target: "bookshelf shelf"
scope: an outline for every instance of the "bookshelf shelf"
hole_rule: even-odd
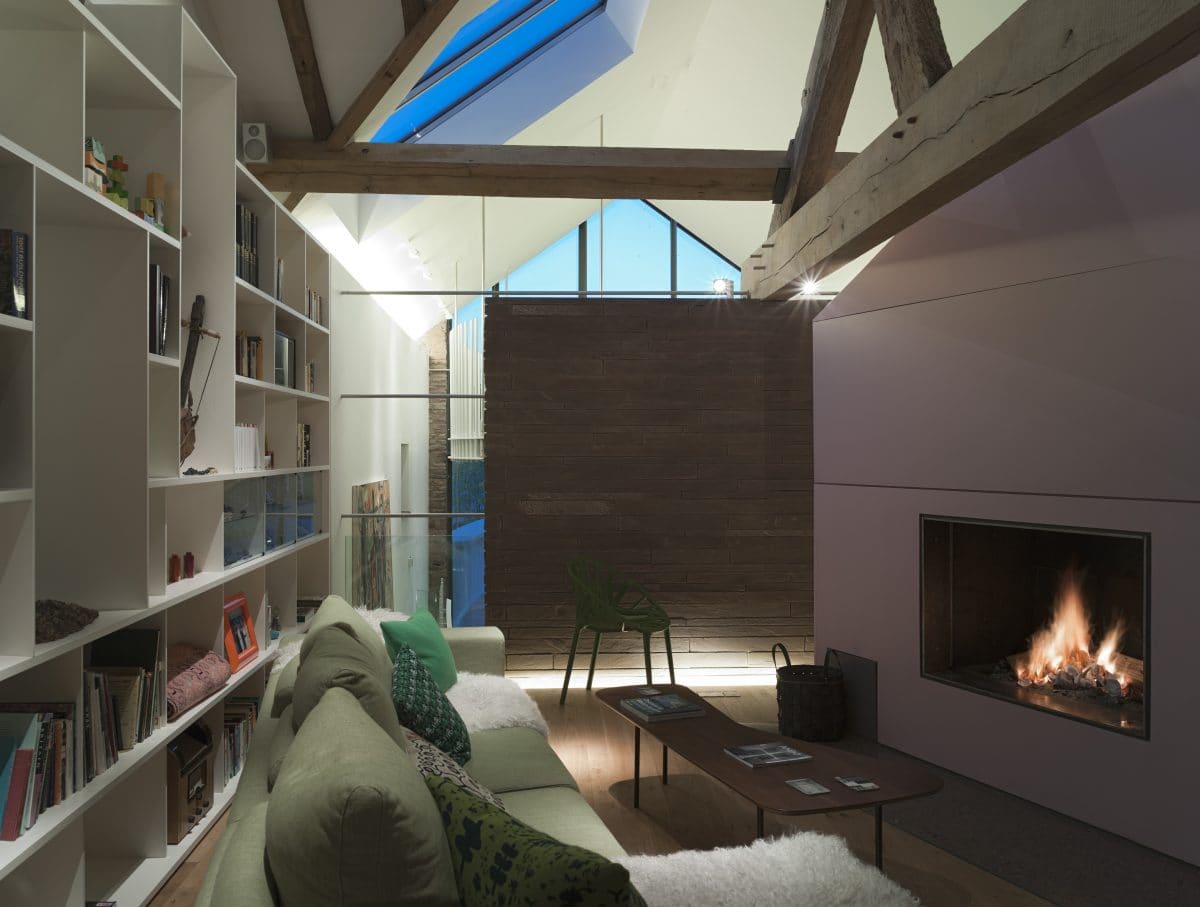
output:
[[[269,644],[268,612],[294,619],[296,597],[328,592],[331,569],[328,364],[331,343],[327,329],[305,316],[306,289],[330,299],[330,256],[234,157],[238,128],[237,78],[180,3],[0,0],[0,195],[0,227],[30,234],[34,322],[0,314],[0,623],[0,702],[76,701],[101,640],[126,629],[158,630],[161,653],[172,643],[193,643],[223,654],[222,602],[233,593],[246,594],[263,653],[210,698],[117,757],[115,763],[57,806],[47,808],[16,842],[0,842],[0,904],[50,903],[81,907],[85,898],[116,899],[124,907],[146,903],[229,805],[238,779],[219,780],[211,813],[179,846],[165,844],[166,747],[193,722],[219,729],[228,696],[261,696],[278,644]],[[288,475],[303,474],[316,508],[315,533],[225,569],[224,483]],[[126,186],[131,199],[145,194],[149,173],[165,176],[165,232],[88,187],[83,159],[84,137],[94,137],[127,161]],[[179,464],[180,381],[188,331],[179,326],[198,294],[206,298],[205,326],[224,338],[216,354],[210,337],[202,340],[191,379],[192,397],[202,402],[194,452]],[[38,645],[35,641],[35,600],[60,598],[98,610],[98,619],[70,637]],[[258,220],[258,285],[236,278],[235,208],[251,204]],[[235,425],[258,423],[265,446],[278,450],[274,469],[235,473]],[[147,291],[156,270],[171,281],[166,342],[160,355],[147,352]],[[294,339],[296,375],[302,389],[313,361],[318,393],[274,386],[273,333],[278,324]],[[258,379],[237,379],[231,352],[239,332],[262,337],[271,345]],[[313,459],[327,465],[294,468],[297,424],[308,425]],[[172,556],[193,553],[197,577],[168,584]],[[284,258],[283,303],[275,299],[275,258]],[[184,210],[190,232],[186,249],[180,240]],[[181,476],[185,468],[214,469],[212,474]],[[84,438],[84,447],[62,444],[63,437]],[[37,85],[37,104],[29,104],[28,85]]]
[[[221,689],[174,720],[150,734],[147,738],[130,749],[120,753],[115,763],[63,802],[43,812],[36,823],[15,842],[0,842],[0,881],[10,874],[86,810],[96,803],[116,785],[148,760],[152,758],[210,708],[224,700],[258,672],[273,662],[278,654],[278,644],[272,644],[255,661],[231,676]]]
[[[251,390],[264,392],[269,396],[284,398],[293,398],[328,403],[328,397],[293,388],[284,387],[276,384],[239,375],[235,377],[235,383],[239,390],[247,391]],[[296,470],[290,468],[282,470],[289,473]]]
[[[9,315],[4,315],[0,314],[0,331],[9,331],[21,334],[32,334],[34,330],[34,322],[30,320]]]

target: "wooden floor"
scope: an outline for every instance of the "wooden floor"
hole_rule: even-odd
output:
[[[657,779],[660,750],[644,748],[641,810],[632,809],[632,727],[593,698],[588,692],[572,690],[566,707],[560,707],[556,690],[531,690],[551,729],[551,743],[579,784],[581,791],[627,851],[634,853],[667,853],[682,849],[705,849],[749,843],[755,834],[755,808],[677,757],[672,757],[670,786],[663,787]],[[1049,903],[895,828],[885,825],[885,872],[931,907],[1032,907]],[[810,818],[780,819],[767,815],[766,831],[769,836],[801,829],[837,834],[847,840],[852,850],[868,863],[873,859],[873,821],[870,814],[862,811]],[[225,825],[222,819],[152,902],[152,907],[189,907],[193,904],[217,840]],[[775,709],[773,687],[745,687],[731,690],[700,689],[714,705],[741,722],[771,722]]]

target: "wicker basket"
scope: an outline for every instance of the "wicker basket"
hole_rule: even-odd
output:
[[[846,700],[843,673],[839,663],[835,666],[830,665],[831,656],[836,663],[837,657],[832,649],[827,649],[823,665],[792,665],[785,644],[778,643],[773,646],[772,657],[776,667],[779,728],[781,734],[809,741],[832,741],[840,739],[844,734],[846,722]],[[776,660],[776,650],[782,650],[785,666],[779,667]]]

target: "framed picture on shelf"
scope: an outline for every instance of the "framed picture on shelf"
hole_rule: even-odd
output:
[[[226,655],[234,673],[258,654],[258,648],[253,621],[249,611],[248,602],[244,594],[239,593],[224,601],[224,635]]]

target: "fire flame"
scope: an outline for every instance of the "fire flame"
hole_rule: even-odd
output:
[[[1090,622],[1082,591],[1081,577],[1073,571],[1067,571],[1062,579],[1051,622],[1031,638],[1029,650],[1016,666],[1017,678],[1024,684],[1048,685],[1103,686],[1105,678],[1117,676],[1116,656],[1124,633],[1124,625],[1119,621],[1108,630],[1093,657]],[[1122,674],[1117,679],[1123,691],[1128,686],[1127,678]]]

